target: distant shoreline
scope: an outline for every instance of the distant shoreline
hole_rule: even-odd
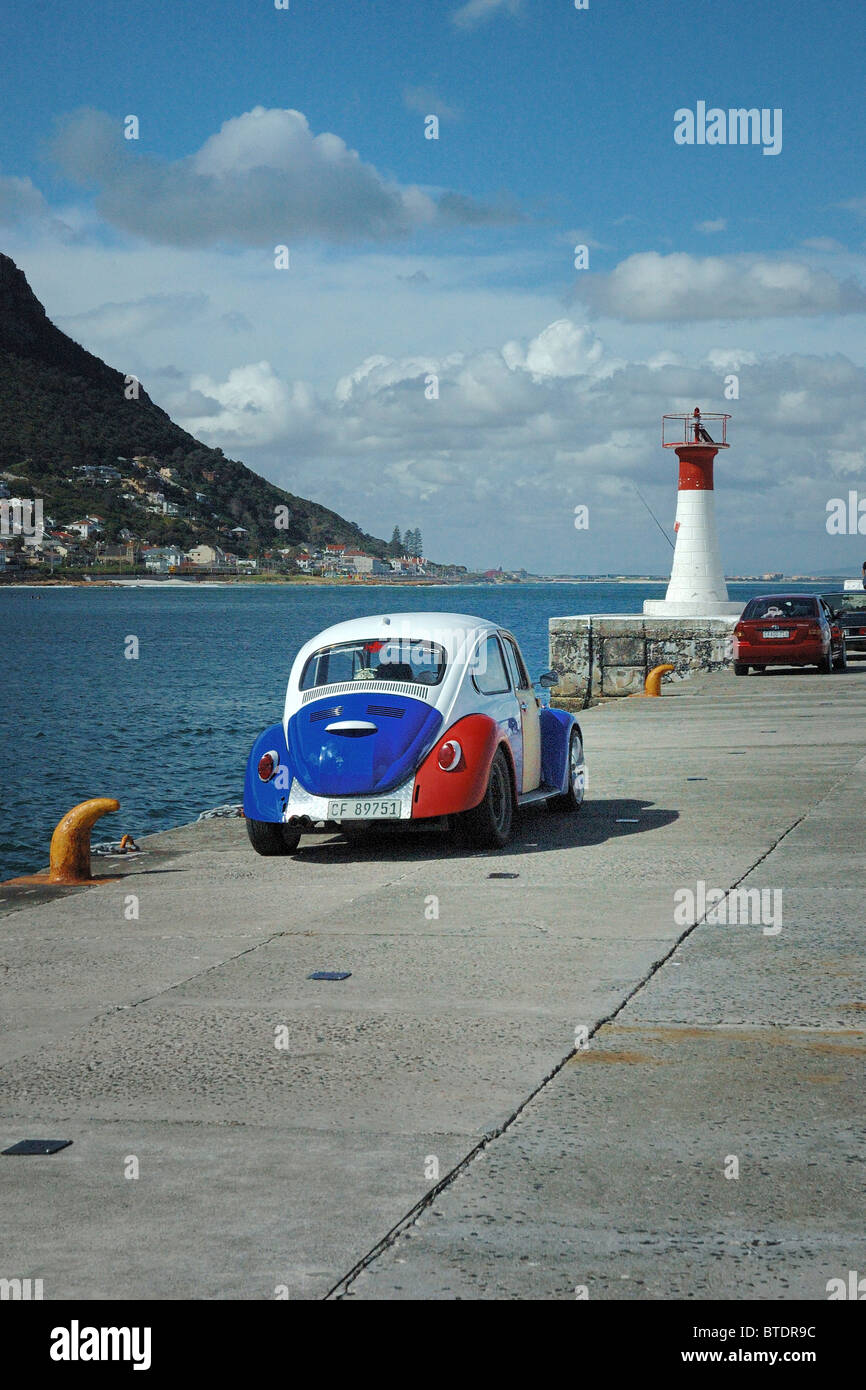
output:
[[[259,589],[265,587],[348,588],[360,591],[369,589],[390,590],[399,588],[476,589],[588,586],[667,586],[668,579],[636,577],[535,577],[524,580],[483,580],[443,581],[432,577],[396,580],[386,582],[362,581],[346,577],[328,579],[284,578],[166,579],[115,576],[110,578],[101,576],[90,580],[14,579],[0,578],[0,589],[30,589],[35,590],[80,589],[92,591],[111,589],[164,589],[193,591],[200,589]],[[727,578],[726,583],[734,585],[806,585],[841,586],[845,579],[837,576],[812,577],[765,580],[758,578]]]

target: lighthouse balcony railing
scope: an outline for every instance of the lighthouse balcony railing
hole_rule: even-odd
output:
[[[673,448],[679,445],[710,444],[717,448],[729,448],[726,438],[727,423],[731,416],[723,413],[701,413],[698,417],[691,413],[666,415],[662,417],[662,447]]]

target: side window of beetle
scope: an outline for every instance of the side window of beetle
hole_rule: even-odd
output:
[[[479,649],[472,666],[472,677],[475,687],[481,694],[490,695],[505,693],[509,690],[509,682],[499,643],[495,636],[490,636]]]
[[[504,637],[503,640],[510,672],[515,690],[530,688],[531,684],[525,665],[515,643],[509,637]]]

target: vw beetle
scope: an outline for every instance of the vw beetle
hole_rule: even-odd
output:
[[[555,809],[576,812],[583,802],[586,773],[581,729],[572,714],[545,706],[536,692],[513,634],[479,617],[445,613],[401,613],[341,621],[302,646],[290,672],[283,719],[257,737],[247,763],[243,808],[250,840],[259,855],[291,854],[303,834],[341,830],[348,834],[375,821],[394,824],[445,821],[472,847],[503,847],[509,839],[514,808],[545,801]],[[548,688],[557,682],[556,672],[545,672],[536,684]]]

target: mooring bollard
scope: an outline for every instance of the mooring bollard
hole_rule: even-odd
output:
[[[646,697],[659,697],[661,685],[662,676],[667,673],[675,670],[674,664],[663,664],[657,666],[650,671],[646,677],[644,695]]]
[[[70,884],[91,882],[90,832],[95,822],[104,815],[119,810],[120,804],[117,799],[105,797],[97,797],[85,801],[72,808],[57,825],[52,836],[50,848],[49,883]]]

